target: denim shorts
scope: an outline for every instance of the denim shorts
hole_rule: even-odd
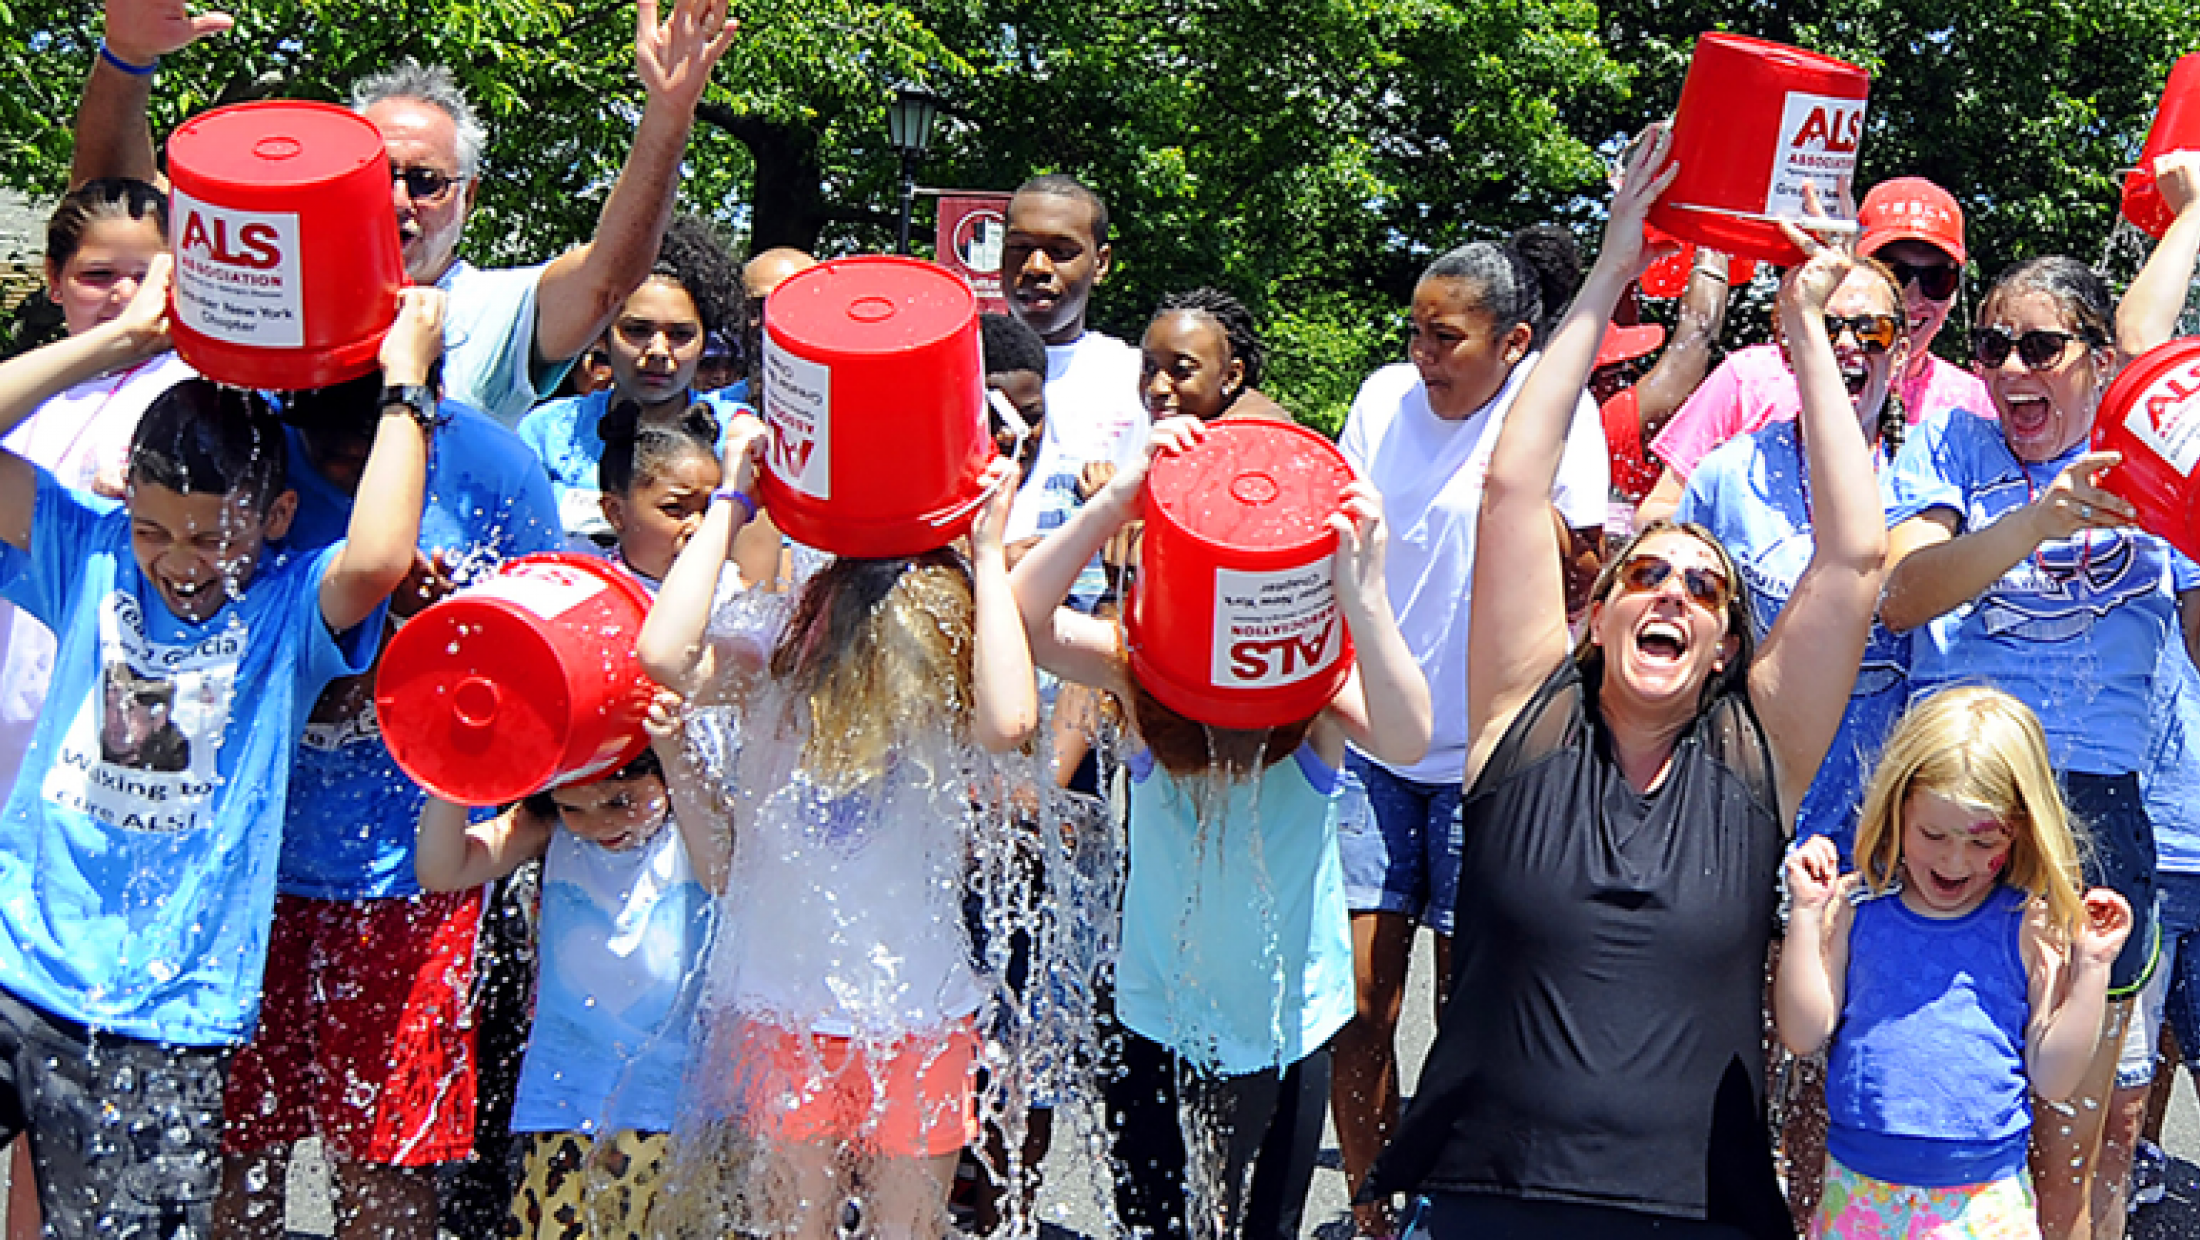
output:
[[[1462,789],[1459,783],[1436,784],[1404,779],[1356,752],[1349,752],[1339,789],[1339,844],[1349,911],[1402,913],[1444,936],[1452,933],[1462,842],[1461,809]]]
[[[2160,926],[2156,916],[2157,878],[2153,832],[2135,774],[2103,775],[2064,771],[2061,778],[2069,810],[2085,836],[2084,880],[2088,887],[2107,886],[2129,901],[2134,919],[2132,930],[2110,973],[2109,996],[2112,1000],[2136,997],[2152,975],[2160,951]]]

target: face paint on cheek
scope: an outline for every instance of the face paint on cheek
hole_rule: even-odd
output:
[[[2004,851],[1996,854],[1989,858],[1987,865],[1988,873],[1998,877],[2008,862],[2008,853]]]

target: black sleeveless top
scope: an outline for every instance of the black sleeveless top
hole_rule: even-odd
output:
[[[1512,724],[1466,797],[1450,998],[1411,1106],[1369,1181],[1373,1192],[1448,1191],[1585,1203],[1729,1224],[1765,1236],[1794,1234],[1774,1178],[1764,1111],[1763,994],[1784,842],[1769,744],[1745,694],[1716,695],[1677,744],[1663,785],[1649,796],[1636,793],[1621,774],[1593,697],[1570,658],[1544,684]]]

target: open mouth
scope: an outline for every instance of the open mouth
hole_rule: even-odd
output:
[[[2034,437],[2044,432],[2052,418],[2052,406],[2046,398],[2033,394],[2007,395],[2004,400],[2006,408],[2004,420],[2009,431],[2027,437]]]
[[[1688,646],[1688,634],[1682,626],[1669,620],[1651,620],[1636,633],[1635,644],[1642,654],[1654,661],[1664,663],[1676,663],[1686,654]]]
[[[1928,871],[1927,884],[1934,894],[1943,900],[1953,900],[1961,896],[1970,886],[1970,879],[1949,879],[1935,872]]]
[[[1868,363],[1861,357],[1847,357],[1840,360],[1839,367],[1843,382],[1850,396],[1854,398],[1862,395],[1870,380],[1870,371]]]

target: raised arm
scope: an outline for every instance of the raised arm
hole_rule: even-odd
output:
[[[1037,728],[1038,708],[1032,653],[1006,567],[1002,536],[1016,491],[1017,467],[1013,461],[998,457],[988,467],[984,481],[990,492],[970,532],[972,584],[974,600],[972,737],[991,752],[1004,752],[1022,745]]]
[[[2176,214],[2173,222],[2127,290],[2116,314],[2117,347],[2129,359],[2170,340],[2192,285],[2196,261],[2200,261],[2200,151],[2186,150],[2167,153],[2154,160],[2155,179],[2165,203]]]
[[[161,56],[177,51],[200,38],[230,29],[234,22],[227,13],[209,12],[193,17],[183,0],[107,0],[103,15],[103,44],[108,54],[132,69],[127,70],[103,55],[96,57],[87,77],[76,120],[70,189],[100,177],[128,177],[166,188],[157,166],[148,119],[153,67]]]
[[[1872,457],[1824,323],[1825,305],[1855,264],[1853,255],[1838,246],[1817,244],[1791,224],[1786,230],[1810,258],[1784,281],[1777,311],[1790,348],[1801,400],[1799,421],[1810,478],[1808,493],[1814,544],[1812,555],[1750,668],[1751,694],[1773,750],[1785,813],[1798,805],[1834,737],[1852,691],[1883,580],[1887,547],[1884,512]],[[1899,344],[1884,362],[1897,373],[1904,360]]]
[[[733,846],[732,807],[713,789],[686,742],[683,699],[676,693],[660,690],[651,703],[644,723],[660,763],[671,802],[673,817],[696,877],[709,892],[718,893],[725,891]]]
[[[486,822],[470,823],[468,809],[431,795],[423,808],[418,826],[415,868],[416,878],[425,890],[441,892],[473,889],[509,874],[526,861],[544,854],[554,824],[518,804]]]
[[[155,256],[137,293],[121,315],[94,328],[0,363],[0,437],[4,437],[51,397],[86,379],[156,355],[169,347],[167,305],[171,258],[163,254]],[[29,547],[35,504],[35,466],[12,451],[0,447],[0,540],[23,550]]]
[[[1722,331],[1729,298],[1729,259],[1719,252],[1699,247],[1678,307],[1672,337],[1649,372],[1635,385],[1640,435],[1645,450],[1702,382],[1708,371],[1712,347]]]
[[[1774,986],[1774,1017],[1779,1041],[1797,1056],[1813,1055],[1825,1045],[1837,1026],[1844,1001],[1849,931],[1853,913],[1839,869],[1839,853],[1830,839],[1822,835],[1811,838],[1792,852],[1786,863],[1787,885],[1792,904]]]
[[[2026,1068],[2034,1092],[2046,1100],[2061,1101],[2077,1093],[2100,1039],[2106,1008],[2106,992],[2112,965],[2133,926],[2130,906],[2114,891],[2098,887],[2084,894],[2085,919],[2065,952],[2059,937],[2046,923],[2044,910],[2037,901],[2023,926],[2022,955],[2027,970],[2030,1011],[2026,1041]]]
[[[1671,134],[1663,124],[1653,126],[1632,146],[1612,203],[1602,249],[1572,305],[1508,412],[1490,461],[1477,528],[1468,653],[1469,779],[1507,722],[1570,649],[1560,552],[1548,508],[1570,424],[1614,306],[1645,265],[1644,216],[1679,169],[1667,160]]]
[[[599,338],[629,294],[647,277],[670,219],[677,183],[695,112],[716,64],[730,45],[739,24],[728,16],[728,0],[675,0],[670,18],[659,24],[657,0],[639,0],[635,46],[636,69],[647,95],[630,154],[600,213],[594,239],[553,260],[542,276],[538,291],[535,348],[538,362],[560,362],[578,354]]]
[[[700,526],[674,560],[639,635],[636,651],[644,671],[659,683],[690,699],[697,698],[708,672],[703,643],[715,598],[719,577],[733,547],[736,534],[749,521],[751,509],[734,496],[753,497],[756,491],[757,455],[768,433],[762,421],[744,414],[728,429],[725,456],[728,476],[724,487],[712,502]]]
[[[345,541],[319,586],[320,610],[331,632],[342,633],[363,621],[397,588],[414,566],[424,503],[430,427],[412,405],[386,400],[355,496]],[[443,293],[430,287],[404,289],[395,322],[385,337],[379,354],[386,387],[426,385],[442,348]]]
[[[1339,540],[1333,566],[1337,602],[1355,644],[1355,672],[1328,711],[1355,745],[1380,762],[1408,766],[1425,756],[1432,733],[1431,695],[1423,673],[1400,632],[1387,596],[1384,569],[1387,535],[1379,494],[1372,483],[1359,479],[1347,489],[1341,510],[1328,519]]]

